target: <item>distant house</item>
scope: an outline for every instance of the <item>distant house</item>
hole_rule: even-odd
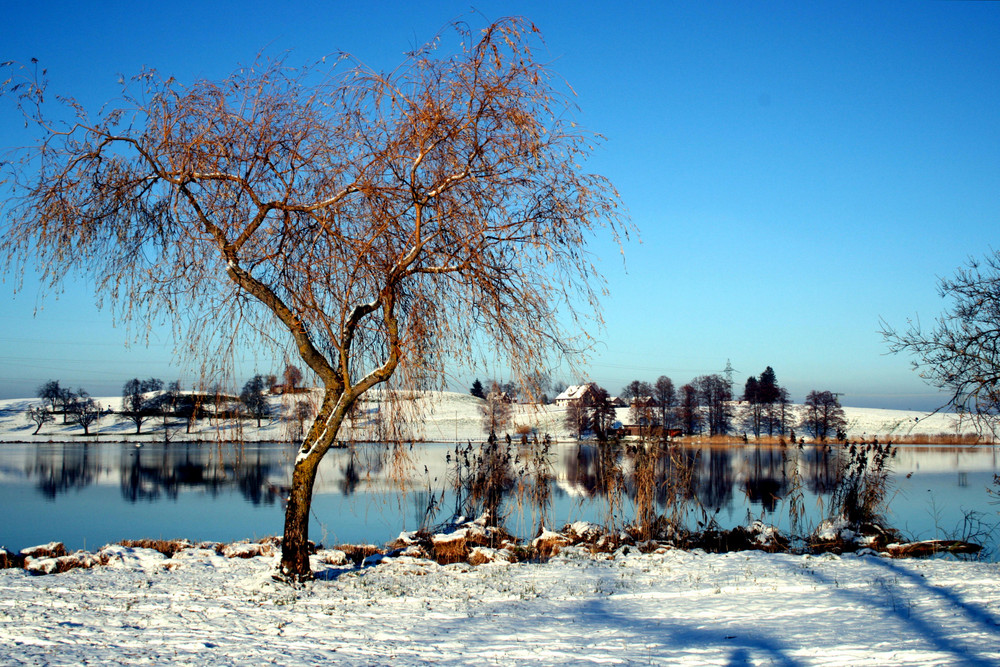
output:
[[[298,394],[307,393],[311,390],[307,387],[298,386],[294,387],[286,384],[275,384],[269,388],[269,393],[272,395]]]
[[[642,397],[635,397],[631,402],[630,407],[640,409],[647,409],[657,407],[658,403],[652,396],[644,396]]]
[[[679,428],[665,428],[661,426],[646,426],[631,424],[622,426],[621,434],[625,436],[643,436],[664,439],[671,439],[683,436],[683,430]]]
[[[616,396],[609,399],[612,406],[616,408],[621,408],[628,407],[624,400],[620,397]]]
[[[499,403],[510,404],[514,403],[514,400],[507,391],[497,391],[495,392],[490,392],[487,396],[487,401],[493,403]]]
[[[592,401],[596,386],[593,382],[584,384],[571,386],[561,393],[555,399],[555,405],[562,407],[566,407],[576,404],[587,404]]]

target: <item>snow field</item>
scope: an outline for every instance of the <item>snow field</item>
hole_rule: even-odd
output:
[[[994,564],[940,560],[892,560],[871,556],[798,556],[743,552],[718,555],[670,550],[640,556],[635,550],[595,558],[582,548],[567,548],[546,564],[443,565],[412,558],[383,559],[377,566],[358,569],[313,562],[321,579],[295,590],[271,580],[277,557],[226,559],[208,550],[186,549],[170,559],[147,549],[124,550],[116,565],[36,578],[20,570],[0,570],[0,660],[6,664],[314,664],[323,661],[349,665],[390,664],[554,664],[903,665],[1000,664],[1000,567]]]
[[[407,414],[412,420],[398,436],[428,442],[482,442],[485,437],[482,426],[481,399],[462,393],[429,391],[420,393],[413,402],[407,402]],[[313,393],[269,397],[272,414],[258,429],[255,420],[247,418],[241,421],[200,419],[188,434],[180,420],[172,420],[172,441],[205,440],[281,441],[296,440],[297,429],[289,418],[294,405],[300,401],[319,402],[319,394]],[[974,432],[973,425],[951,413],[928,414],[914,411],[846,407],[847,433],[853,439],[876,436],[938,435]],[[74,442],[86,440],[79,426],[61,424],[61,418],[43,427],[38,435],[32,435],[35,425],[27,421],[24,414],[28,407],[40,404],[40,399],[0,399],[0,441]],[[530,405],[514,404],[512,408],[512,420],[510,432],[513,438],[518,426],[533,428],[539,437],[546,433],[556,440],[573,440],[576,436],[566,427],[566,408],[553,405]],[[152,442],[163,441],[163,428],[160,418],[152,418],[143,426],[141,435],[135,435],[133,424],[114,415],[104,417],[90,429],[96,434],[90,440]],[[356,420],[345,427],[358,440],[381,440],[376,417],[382,404],[374,400],[362,403]],[[94,398],[106,408],[121,410],[121,397]],[[629,409],[618,408],[618,420],[627,423]],[[801,406],[792,406],[792,410],[801,410]],[[734,435],[743,431],[734,427]]]

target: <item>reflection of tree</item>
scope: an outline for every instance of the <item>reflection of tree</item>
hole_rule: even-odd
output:
[[[703,454],[703,460],[707,458],[707,475],[703,474],[695,482],[696,493],[698,499],[704,507],[714,509],[728,508],[732,505],[733,499],[734,475],[732,465],[732,455],[730,449],[710,448],[707,451],[707,457]]]
[[[358,467],[356,454],[353,449],[346,464],[342,469],[342,478],[339,484],[340,491],[346,496],[351,495],[359,484],[361,478],[358,472]]]
[[[58,447],[50,446],[39,447],[36,451],[34,464],[28,472],[29,476],[38,476],[37,486],[40,492],[46,497],[51,499],[72,489],[83,488],[94,482],[97,476],[99,464],[98,460],[90,455],[91,446],[87,444],[71,444]]]
[[[128,502],[153,501],[163,496],[175,500],[183,490],[200,490],[214,496],[234,487],[248,502],[255,505],[276,503],[278,491],[266,481],[276,475],[283,475],[286,467],[272,456],[266,458],[259,449],[254,458],[238,455],[226,456],[220,453],[217,461],[210,447],[189,443],[184,445],[154,446],[123,448],[120,457],[120,487],[123,498]]]
[[[605,487],[599,468],[599,460],[597,446],[590,444],[579,444],[570,456],[565,457],[564,463],[566,471],[566,477],[569,482],[586,493],[587,497],[593,497],[604,493]]]
[[[659,448],[655,464],[654,490],[656,505],[670,518],[679,519],[687,508],[701,506],[712,510],[733,509],[737,502],[735,488],[737,478],[741,478],[748,501],[759,504],[766,512],[774,512],[778,504],[789,490],[784,456],[781,449],[753,446],[736,449],[675,445]],[[634,479],[638,462],[634,453],[627,454],[634,473],[624,488],[617,487],[620,457],[616,452],[614,462],[606,457],[607,449],[591,444],[579,444],[563,462],[567,481],[588,497],[602,497],[617,490],[636,502],[639,485]],[[829,452],[811,448],[803,454],[802,475],[811,489],[827,492],[835,485],[839,468]],[[646,460],[642,467],[654,465]]]
[[[768,513],[775,513],[779,503],[810,502],[803,494],[826,497],[838,484],[844,454],[840,447],[769,448],[763,447],[713,448],[683,445],[660,446],[640,452],[653,458],[637,460],[638,450],[628,445],[582,443],[559,450],[563,454],[543,477],[553,495],[580,494],[590,503],[606,504],[608,526],[622,520],[630,502],[656,512],[645,515],[647,522],[659,516],[680,523],[694,508],[733,510],[748,502]],[[283,489],[268,482],[287,479],[290,453],[282,446],[253,446],[144,443],[141,447],[123,445],[106,459],[108,445],[76,444],[38,446],[26,471],[41,494],[51,498],[98,483],[110,470],[118,473],[122,500],[132,503],[174,499],[191,490],[213,496],[235,492],[252,505],[273,504],[282,499]],[[339,451],[330,470],[330,486],[345,495],[356,495],[370,486],[391,485],[391,490],[420,488],[421,495],[412,501],[424,526],[445,502],[445,493],[455,493],[456,511],[470,515],[487,511],[503,518],[503,504],[515,499],[544,510],[547,499],[534,476],[532,449],[495,444],[491,447],[462,446],[450,455],[449,479],[433,482],[422,477],[427,464],[433,470],[445,456],[445,449],[418,445],[405,450],[405,467],[385,444],[359,444]],[[636,473],[643,471],[647,477],[637,481]],[[565,491],[555,480],[563,480]]]
[[[837,486],[841,475],[842,466],[840,461],[839,450],[826,446],[817,446],[804,449],[799,457],[803,467],[803,476],[807,489],[817,495],[823,495],[831,493]]]
[[[784,462],[780,449],[755,447],[751,450],[749,465],[747,466],[745,486],[747,497],[751,502],[760,503],[764,510],[772,513],[781,499],[787,491],[784,476]]]

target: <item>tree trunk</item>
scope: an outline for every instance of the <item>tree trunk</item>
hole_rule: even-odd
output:
[[[309,561],[309,546],[308,535],[312,493],[319,462],[322,456],[315,453],[297,461],[293,471],[292,483],[286,508],[283,540],[282,541],[282,559],[279,571],[280,577],[289,582],[300,582],[313,579]]]
[[[293,583],[306,581],[313,578],[309,562],[309,547],[308,532],[313,488],[319,464],[335,439],[344,417],[344,410],[334,410],[338,398],[328,390],[322,405],[301,448],[302,453],[297,457],[292,477],[292,482],[286,507],[281,563],[279,567],[278,578]]]

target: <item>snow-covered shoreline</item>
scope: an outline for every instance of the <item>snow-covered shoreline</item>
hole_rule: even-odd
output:
[[[802,556],[741,552],[717,555],[671,549],[641,556],[637,551],[592,557],[584,548],[567,548],[547,563],[442,564],[404,557],[361,568],[315,563],[321,578],[297,590],[272,581],[276,557],[224,558],[210,550],[188,550],[170,559],[146,549],[126,550],[115,565],[36,578],[20,570],[0,570],[0,656],[5,664],[320,664],[610,664],[749,665],[884,664],[903,665],[1000,664],[1000,564],[944,560],[894,560],[871,556]]]

